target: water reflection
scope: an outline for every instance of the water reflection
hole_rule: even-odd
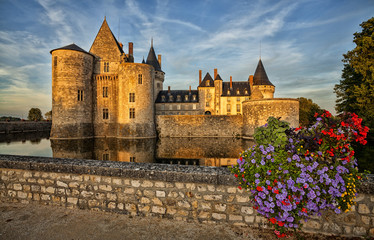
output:
[[[50,142],[51,157],[60,158],[69,158],[92,159],[131,162],[150,162],[173,164],[193,165],[214,166],[227,166],[235,163],[240,153],[254,144],[253,141],[231,138],[176,138],[148,139],[127,139],[105,138],[100,138],[96,139],[52,140],[42,139]],[[37,138],[33,135],[27,136],[20,134],[18,136],[8,137],[4,141],[8,144],[12,145],[14,141],[25,141],[28,137],[33,148],[37,149],[42,138]],[[19,149],[19,153],[7,153],[5,147],[0,149],[0,153],[8,154],[30,155]]]

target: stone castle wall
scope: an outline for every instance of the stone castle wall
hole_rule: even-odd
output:
[[[188,221],[194,221],[208,224],[225,222],[233,225],[249,227],[269,228],[269,222],[264,217],[257,215],[249,201],[249,193],[236,187],[235,177],[224,168],[219,168],[137,163],[104,162],[95,160],[61,159],[55,159],[35,157],[0,155],[0,201],[28,203],[35,202],[42,204],[64,206],[70,208],[104,211],[141,216],[153,216]],[[360,190],[356,200],[356,206],[349,212],[337,215],[328,212],[320,217],[314,217],[307,222],[303,228],[304,232],[329,235],[338,235],[350,237],[374,237],[374,183],[366,182]]]
[[[165,137],[232,137],[241,136],[242,130],[242,115],[219,115],[214,116],[210,115],[156,115],[156,129],[158,133],[160,138]]]

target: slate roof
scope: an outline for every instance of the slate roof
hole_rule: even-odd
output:
[[[199,86],[200,87],[214,87],[214,82],[210,74],[208,73],[207,73]]]
[[[50,51],[51,55],[53,51],[58,50],[72,50],[81,52],[86,53],[92,55],[92,54],[86,51],[75,44],[74,43],[63,47],[54,49]]]
[[[160,91],[157,97],[155,102],[158,103],[195,103],[199,102],[198,90],[191,90],[191,92],[188,90],[170,90],[170,92],[167,90],[162,90],[164,91]],[[197,96],[195,100],[193,100],[193,95]],[[185,97],[185,96],[187,95],[187,101]],[[163,99],[162,95],[163,97],[164,95],[164,101]],[[172,98],[169,97],[172,96]],[[180,96],[180,98],[177,97]]]
[[[250,85],[248,81],[242,81],[240,82],[232,82],[232,88],[230,89],[230,82],[223,82],[222,89],[222,96],[251,96]],[[228,91],[229,89],[230,91],[230,93],[228,93]]]
[[[214,80],[222,80],[222,79],[218,73],[216,77]]]
[[[155,69],[157,71],[163,72],[162,71],[160,65],[158,61],[153,47],[153,43],[152,42],[146,62],[146,64],[152,65]]]
[[[269,80],[264,67],[262,63],[261,59],[260,59],[255,72],[253,80],[253,85],[269,85],[274,86]]]

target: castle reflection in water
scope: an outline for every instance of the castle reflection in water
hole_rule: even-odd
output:
[[[254,144],[253,141],[231,138],[174,138],[148,139],[134,139],[98,138],[94,139],[70,140],[50,140],[54,158],[78,158],[117,161],[130,162],[140,162],[191,165],[214,166],[226,166],[235,164],[240,153]]]

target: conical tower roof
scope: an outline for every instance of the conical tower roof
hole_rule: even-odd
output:
[[[253,80],[253,85],[269,85],[274,86],[269,80],[264,67],[262,63],[261,59],[260,59],[255,72]]]
[[[104,18],[104,20],[96,37],[91,47],[90,52],[91,53],[104,59],[109,60],[117,61],[120,57],[123,52],[124,54],[123,50],[112,32],[106,20],[106,18]]]
[[[146,64],[152,65],[155,69],[156,71],[160,71],[162,72],[161,68],[156,56],[153,46],[153,39],[151,43],[151,48],[150,48],[148,56],[146,62]]]
[[[51,53],[56,50],[72,50],[81,52],[86,53],[92,55],[92,54],[86,51],[75,44],[74,43],[63,47],[51,50],[50,53]]]
[[[221,80],[222,82],[222,79],[219,74],[217,74],[215,79],[213,80]]]
[[[199,86],[202,87],[214,87],[214,82],[210,74],[208,73],[207,73]]]

